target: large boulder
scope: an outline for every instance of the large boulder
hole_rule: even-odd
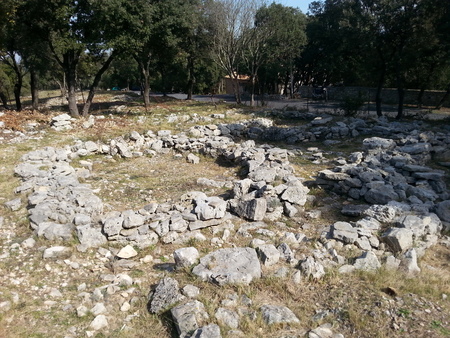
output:
[[[255,198],[247,200],[246,199],[237,201],[237,205],[234,209],[237,214],[241,217],[250,220],[255,221],[259,221],[263,220],[266,214],[267,208],[267,200],[264,198]]]
[[[195,267],[192,272],[203,280],[211,282],[220,285],[231,283],[242,284],[248,284],[255,278],[261,278],[261,266],[256,251],[248,247],[243,248],[232,248],[220,249],[205,256],[200,259],[200,264]]]
[[[394,253],[404,252],[409,249],[413,246],[413,233],[410,229],[402,228],[390,228],[382,237],[383,241],[389,246]]]

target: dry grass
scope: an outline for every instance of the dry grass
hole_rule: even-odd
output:
[[[209,195],[214,195],[224,193],[227,188],[216,188],[199,185],[196,179],[205,178],[226,183],[235,177],[234,169],[220,166],[214,159],[202,156],[200,164],[194,165],[186,162],[185,156],[178,158],[171,153],[157,155],[153,157],[141,157],[127,160],[117,159],[106,160],[99,158],[93,158],[94,165],[91,177],[85,181],[101,191],[97,195],[116,210],[133,209],[138,209],[148,202],[155,201],[160,203],[167,202],[178,202],[182,194],[199,189]]]
[[[271,268],[264,268],[265,277],[246,286],[232,286],[218,287],[199,280],[187,270],[168,272],[165,268],[173,264],[172,253],[178,246],[158,244],[140,251],[136,261],[148,255],[155,257],[153,262],[139,265],[131,271],[123,271],[135,279],[133,295],[137,297],[131,313],[123,314],[116,308],[109,309],[109,329],[103,334],[97,332],[96,337],[173,337],[177,335],[170,317],[150,315],[146,310],[148,290],[163,276],[169,275],[177,279],[180,285],[193,284],[201,289],[199,301],[203,301],[213,324],[215,311],[230,294],[249,297],[252,301],[251,305],[237,304],[233,309],[246,311],[249,316],[242,316],[239,329],[248,337],[261,337],[304,336],[307,331],[325,323],[331,323],[334,331],[348,337],[449,337],[450,301],[442,298],[443,294],[450,295],[450,248],[440,245],[433,246],[420,261],[422,273],[412,278],[397,272],[381,270],[376,273],[360,273],[341,275],[330,268],[322,281],[303,280],[299,285],[293,282],[290,275],[296,270],[286,265],[290,272],[286,278],[274,278]],[[35,248],[23,251],[11,250],[11,245],[31,236],[24,208],[17,213],[0,206],[5,221],[1,230],[0,251],[10,253],[0,261],[0,302],[13,299],[14,292],[20,295],[19,302],[13,303],[10,311],[0,314],[0,337],[65,337],[72,326],[80,328],[72,336],[85,336],[93,316],[77,317],[75,309],[82,303],[78,287],[86,282],[88,293],[107,284],[100,276],[111,273],[94,250],[83,253],[76,251],[76,240],[69,243],[51,243],[38,239]],[[48,145],[59,146],[70,144],[76,139],[105,141],[132,131],[169,129],[176,133],[196,124],[226,123],[249,117],[253,110],[229,115],[224,119],[210,119],[211,113],[223,113],[231,107],[225,105],[161,100],[152,104],[151,109],[146,113],[135,100],[131,113],[111,114],[107,104],[114,93],[105,93],[98,98],[106,104],[99,105],[95,115],[104,115],[105,119],[97,119],[95,126],[89,129],[76,128],[68,133],[56,133],[44,127],[45,133],[39,138],[16,144],[0,143],[0,202],[5,202],[16,197],[12,191],[20,182],[11,174],[23,153]],[[196,179],[202,177],[221,181],[236,177],[236,168],[225,167],[211,159],[202,157],[199,165],[188,164],[170,154],[127,160],[107,160],[99,156],[89,158],[93,163],[93,176],[87,181],[100,190],[99,196],[115,209],[138,209],[149,201],[176,201],[184,191],[201,190],[210,195],[220,194],[225,190],[197,186]],[[320,235],[318,228],[342,217],[331,206],[319,219],[307,220],[302,218],[286,221],[287,229],[306,232],[310,240],[297,249],[297,258],[310,251]],[[285,305],[300,318],[300,324],[267,326],[262,319],[258,309],[264,304]],[[62,261],[42,261],[42,248],[59,244],[70,246],[73,250],[72,262],[78,262],[83,268],[73,269]],[[328,165],[316,165],[301,157],[291,159],[298,175],[307,179]],[[333,201],[325,191],[317,189],[313,191],[316,201],[306,206],[306,210],[329,206],[343,201]],[[233,220],[234,228],[225,247],[248,245],[251,239],[234,234],[243,221]],[[208,240],[204,242],[193,240],[186,245],[197,247],[202,254],[217,249]],[[166,117],[171,114],[198,116],[185,122],[168,123]],[[103,300],[107,306],[117,306],[125,289]],[[49,287],[58,288],[64,295],[63,299],[55,299],[45,292]],[[202,229],[203,234],[209,239],[214,236],[220,237],[223,232],[213,233],[211,229]],[[26,113],[23,120],[18,120],[8,128],[18,128],[29,120]],[[350,145],[343,145],[339,151],[348,152],[355,151]],[[35,120],[48,122],[48,115],[36,115]],[[139,314],[124,325],[126,314]],[[227,328],[222,327],[222,337],[232,337]],[[274,231],[278,229],[276,224],[270,224],[269,228]],[[7,121],[14,120],[8,112]],[[302,229],[306,222],[310,230]]]

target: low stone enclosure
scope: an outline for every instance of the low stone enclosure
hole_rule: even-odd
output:
[[[450,230],[450,196],[445,183],[447,172],[427,166],[432,157],[446,168],[450,162],[450,130],[442,127],[439,132],[423,131],[426,126],[423,122],[390,122],[384,119],[373,121],[350,117],[337,122],[333,116],[277,111],[275,115],[306,120],[301,127],[281,128],[274,126],[269,118],[258,118],[233,124],[215,124],[193,127],[187,132],[174,135],[167,130],[142,134],[135,132],[111,140],[107,143],[80,141],[61,149],[50,147],[33,151],[23,156],[14,171],[23,181],[15,192],[27,196],[30,225],[36,235],[51,240],[71,240],[75,234],[79,242],[78,250],[83,251],[112,242],[144,248],[160,243],[177,243],[181,248],[174,252],[176,267],[193,268],[192,272],[203,280],[219,285],[230,283],[250,284],[253,279],[262,277],[261,266],[275,266],[280,262],[285,262],[297,271],[297,278],[321,279],[328,267],[336,267],[343,274],[357,269],[375,271],[383,265],[390,269],[402,269],[411,274],[420,271],[417,261],[431,245],[436,244],[443,232]],[[90,186],[79,179],[89,177],[92,163],[81,160],[82,168],[71,167],[71,160],[94,154],[125,157],[152,156],[169,152],[180,154],[193,166],[201,160],[198,154],[224,159],[243,169],[245,177],[235,180],[228,194],[221,196],[208,196],[202,191],[185,192],[176,203],[150,203],[137,210],[103,212],[103,203]],[[297,259],[291,250],[309,240],[300,230],[286,226],[285,221],[304,213],[304,205],[315,198],[309,194],[311,187],[321,187],[352,201],[342,209],[342,214],[353,217],[354,222],[340,221],[325,226],[316,249],[302,259]],[[362,142],[361,151],[335,159],[333,168],[320,171],[315,179],[308,181],[296,175],[289,161],[290,156],[301,153],[295,146],[320,139],[327,148],[345,138],[354,138],[361,135],[368,135]],[[217,337],[218,326],[198,324],[208,322],[202,304],[196,300],[172,308],[172,314],[180,335]],[[165,277],[149,295],[149,312],[158,313],[184,300],[174,280]],[[214,233],[223,232],[223,236],[215,242],[225,247],[201,257],[195,247],[185,247],[191,238],[204,241],[203,228],[212,228]],[[265,305],[260,309],[266,323],[297,321],[288,308]],[[248,237],[251,242],[248,248],[226,247],[230,236]],[[357,248],[362,254],[349,260],[339,253],[346,248]],[[289,150],[260,142],[281,142],[291,145]],[[310,159],[319,162],[324,158],[319,150],[313,151]],[[194,313],[199,321],[194,323],[184,321],[188,313]],[[234,327],[228,313],[218,314]],[[268,230],[268,222],[279,227],[279,231]],[[238,219],[244,220],[237,230],[233,223]],[[261,234],[266,240],[253,238],[254,234]],[[8,201],[11,208],[20,201]],[[58,117],[58,122],[70,119]],[[276,273],[287,273],[282,268]],[[70,128],[70,122],[62,125]]]

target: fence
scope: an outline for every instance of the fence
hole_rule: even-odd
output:
[[[327,87],[328,97],[329,100],[342,100],[346,98],[362,96],[362,100],[375,102],[376,88],[360,87],[343,87],[345,86],[333,87],[331,86]],[[422,102],[423,106],[435,107],[440,102],[446,91],[429,90],[424,92]],[[398,94],[396,89],[387,88],[382,90],[381,96],[383,104],[398,104]],[[417,105],[418,102],[419,90],[411,89],[405,91],[404,104]],[[313,87],[309,86],[301,86],[298,91],[302,97],[308,98],[312,98]],[[447,98],[443,105],[445,107],[450,107],[450,98]]]

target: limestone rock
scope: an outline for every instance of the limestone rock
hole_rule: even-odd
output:
[[[36,228],[36,233],[39,237],[43,237],[49,240],[71,240],[73,237],[73,228],[74,228],[72,224],[63,224],[52,222],[43,222],[39,224],[37,230]]]
[[[202,326],[205,321],[209,319],[209,317],[206,311],[204,305],[200,301],[195,300],[188,303],[179,305],[171,309],[171,313],[175,323],[178,332],[181,337],[191,337],[190,333],[191,334],[201,326]]]
[[[267,305],[263,305],[261,308],[263,320],[269,325],[283,323],[300,323],[300,321],[295,315],[289,308],[283,306]]]
[[[122,259],[128,259],[134,257],[138,255],[137,251],[130,245],[128,245],[119,250],[116,256]]]
[[[306,260],[305,260],[300,264],[300,268],[302,272],[307,278],[311,278],[315,280],[318,280],[322,278],[325,274],[325,273],[323,265],[318,262],[316,262],[314,258],[312,256],[308,256]]]
[[[239,324],[239,315],[234,311],[225,308],[219,307],[216,311],[215,316],[218,321],[222,324],[226,326],[234,329],[238,328]]]
[[[362,213],[366,216],[367,216],[371,217],[382,223],[389,223],[394,221],[398,214],[398,208],[395,207],[390,205],[373,205],[366,210]]]
[[[361,256],[356,259],[354,264],[353,266],[358,270],[370,271],[374,271],[378,270],[381,266],[381,265],[377,257],[373,251],[365,251]]]
[[[257,252],[258,255],[264,266],[271,266],[279,262],[280,257],[280,253],[277,249],[273,244],[264,244],[262,245],[261,245],[256,248]]]
[[[16,211],[20,209],[22,207],[22,203],[21,198],[18,198],[11,200],[3,204],[12,211]]]
[[[173,255],[174,257],[177,268],[186,268],[191,266],[197,263],[199,258],[199,254],[198,250],[194,247],[185,247],[187,248],[182,248],[175,250]]]
[[[195,199],[196,206],[194,210],[200,220],[205,221],[213,219],[219,219],[225,216],[227,206],[227,202],[222,199],[218,197],[211,197],[204,199]]]
[[[372,138],[367,138],[363,140],[363,147],[366,149],[391,149],[395,147],[396,145],[395,141],[391,139],[387,139],[378,137],[370,137]]]
[[[94,330],[97,331],[102,329],[108,327],[108,321],[106,317],[106,316],[101,314],[101,315],[96,316],[92,322],[90,323],[89,327]]]
[[[189,154],[188,154],[186,159],[188,163],[195,164],[201,163],[200,162],[200,158],[197,156],[191,153]]]
[[[450,223],[450,200],[445,200],[447,201],[443,201],[436,204],[436,213],[441,220],[445,222]]]
[[[244,200],[239,200],[235,212],[241,217],[246,219],[255,221],[259,221],[263,220],[266,214],[267,206],[267,202],[265,198],[254,198],[256,199]]]
[[[361,216],[366,209],[368,209],[368,207],[367,205],[363,205],[347,204],[349,205],[344,205],[341,211],[342,214],[348,216],[352,217],[356,217]]]
[[[290,184],[282,194],[281,197],[280,195],[281,200],[286,201],[290,203],[302,206],[304,206],[307,201],[307,194],[308,194],[310,190],[306,187],[299,181],[295,181]]]
[[[185,286],[181,289],[183,295],[189,298],[196,298],[200,293],[200,289],[197,287],[189,284]]]
[[[132,210],[127,210],[122,213],[123,219],[123,228],[128,229],[138,227],[143,225],[145,221],[145,218],[141,215],[137,213]]]
[[[442,224],[439,218],[434,214],[429,214],[427,215],[408,215],[400,218],[398,222],[398,226],[411,230],[414,238],[420,238],[428,234],[431,235],[439,235],[442,228]]]
[[[69,258],[72,254],[72,252],[71,248],[62,246],[56,246],[45,249],[43,253],[43,258],[46,259],[52,259],[56,260],[59,259],[61,260]]]
[[[220,328],[218,325],[214,324],[210,324],[197,329],[193,333],[191,337],[194,338],[219,338],[223,337],[221,335]]]
[[[119,234],[123,227],[122,227],[124,219],[121,215],[112,215],[108,217],[106,217],[103,221],[103,230],[105,234],[109,237],[115,236]]]
[[[89,248],[94,247],[99,247],[107,242],[107,238],[102,234],[101,229],[92,227],[88,224],[84,225],[78,226],[77,225],[76,230],[77,237],[83,247]]]
[[[411,230],[403,228],[390,228],[384,235],[383,233],[382,239],[391,249],[395,253],[400,252],[404,252],[413,246],[413,233]]]
[[[403,270],[410,275],[420,273],[421,270],[418,265],[417,258],[417,254],[416,249],[412,248],[406,251],[401,259],[401,262],[398,268]]]
[[[339,240],[347,244],[353,244],[358,238],[358,234],[356,228],[353,227],[350,223],[346,222],[341,222],[341,221],[333,224],[331,228],[331,234],[332,238]]]
[[[386,256],[386,260],[385,265],[386,269],[391,270],[396,270],[398,269],[401,262],[402,261],[396,258],[392,255],[387,257]]]
[[[179,292],[178,282],[174,279],[167,276],[158,283],[153,291],[149,293],[149,301],[148,308],[150,313],[154,313],[156,314],[161,312],[181,301],[186,298]]]
[[[364,196],[365,199],[368,203],[373,204],[386,204],[392,201],[396,201],[400,199],[397,193],[393,190],[392,186],[387,185],[383,185],[382,187],[368,190]]]
[[[220,249],[205,256],[200,259],[200,264],[195,267],[192,272],[203,280],[222,285],[230,283],[243,284],[248,284],[255,278],[261,278],[261,267],[255,250],[247,247],[245,248],[232,248]]]

